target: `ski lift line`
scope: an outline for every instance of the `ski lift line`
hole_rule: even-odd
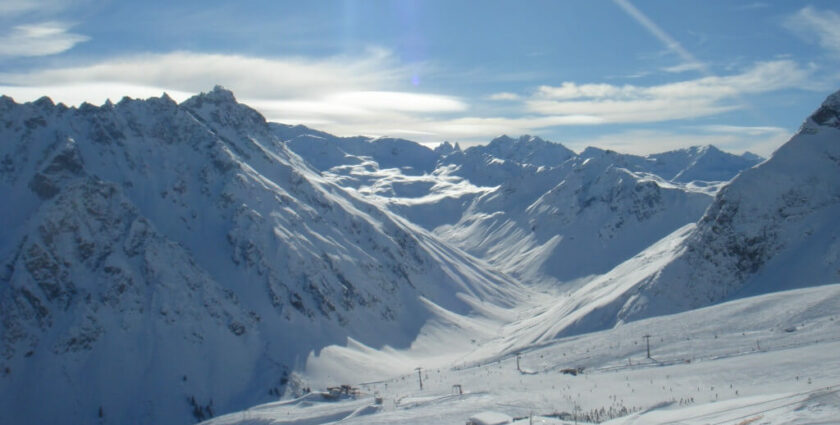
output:
[[[519,354],[524,356],[525,353],[532,352],[542,348],[548,347],[557,344],[570,342],[584,337],[586,335],[577,335],[568,337],[561,339],[530,344],[511,352],[506,353],[486,359],[486,362],[478,361],[459,369],[460,370],[478,367],[513,357]],[[777,349],[771,350],[763,349],[758,351],[764,352],[775,351],[782,349],[794,347],[800,347],[802,343],[791,343],[785,344],[772,345]],[[830,338],[821,338],[815,343],[833,342],[840,341],[840,336]],[[749,351],[734,353],[725,353],[721,356],[729,356],[741,354],[749,354],[756,351]],[[710,356],[706,357],[697,357],[697,359],[716,358],[723,358],[721,357]],[[579,359],[584,360],[591,358],[591,355]],[[557,366],[546,368],[543,371],[548,371]],[[601,369],[592,369],[596,371]]]
[[[742,351],[723,353],[705,356],[692,357],[691,361],[717,360],[744,356],[757,353],[774,352],[783,351],[802,347],[801,343],[791,343],[789,344],[771,345],[769,349],[764,347],[760,350]],[[648,367],[654,367],[669,366],[683,363],[690,359],[684,358],[676,358],[664,360],[655,360],[655,363],[646,362],[644,363],[635,363],[631,366],[621,364],[613,366],[609,366],[597,367],[589,369],[594,372],[603,372],[633,369],[638,369]],[[819,340],[818,344],[836,342],[840,341],[840,336],[832,338],[823,338]],[[544,371],[550,371],[560,366],[554,366],[544,369]],[[587,357],[580,360],[589,359]]]
[[[796,343],[764,345],[761,350],[741,351],[688,358],[680,358],[661,360],[656,360],[656,363],[635,363],[631,366],[622,364],[610,366],[587,368],[590,372],[606,372],[654,367],[670,366],[683,363],[688,360],[694,361],[716,360],[743,356],[763,352],[775,352],[798,348],[802,346],[801,342]],[[516,352],[492,357],[485,360],[474,362],[468,365],[459,366],[455,365],[448,369],[454,371],[464,371],[470,369],[479,369],[516,356]],[[380,385],[406,378],[410,378],[415,374],[411,373],[396,376],[392,378],[361,383],[356,385]],[[518,353],[531,352],[549,346],[559,341],[550,341],[535,344],[522,348]],[[840,341],[840,336],[820,338],[817,344],[830,343]],[[554,371],[562,367],[558,364],[540,369],[540,373]],[[575,360],[579,362],[591,359],[592,354]],[[567,338],[573,340],[580,338],[580,335]]]
[[[674,425],[684,423],[684,421],[700,419],[714,415],[719,415],[726,412],[735,411],[742,409],[771,403],[824,391],[827,392],[817,398],[825,397],[830,394],[835,394],[839,391],[840,384],[835,384],[827,387],[822,387],[808,391],[791,394],[772,399],[729,408],[686,418],[682,418],[678,420],[663,423],[662,425]],[[797,400],[786,404],[770,408],[749,413],[740,417],[727,419],[720,422],[711,423],[708,425],[717,425],[729,423],[735,420],[741,419],[758,414],[763,413],[798,404],[801,400]]]
[[[561,343],[567,343],[579,340],[587,335],[573,335],[554,340],[532,343],[524,346],[513,351],[504,352],[481,360],[470,362],[468,365],[465,361],[460,367],[456,365],[472,353],[468,353],[453,362],[454,366],[449,369],[454,370],[463,370],[481,367],[515,357],[517,353],[522,355]]]
[[[758,352],[773,352],[802,347],[802,343],[790,343],[788,344],[773,344],[771,349],[765,348],[759,350],[755,350],[731,352],[690,358],[692,361],[703,360],[715,360],[742,356],[752,354]],[[518,354],[523,357],[524,352],[531,352],[537,349],[546,347],[558,341],[536,344],[524,348],[517,352],[504,354],[499,356],[493,357],[484,362],[479,361],[471,364],[460,367],[452,368],[454,370],[462,370],[479,368],[514,357]],[[655,359],[651,357],[650,359],[655,361],[655,363],[642,363],[631,366],[623,365],[597,367],[589,369],[592,371],[601,371],[624,370],[630,368],[673,365],[682,363],[689,359],[681,358],[662,360]],[[835,337],[822,338],[814,343],[827,343],[840,341],[840,336]],[[541,369],[540,372],[550,372],[563,367],[559,365],[553,365]],[[593,355],[577,358],[577,363],[591,359]]]

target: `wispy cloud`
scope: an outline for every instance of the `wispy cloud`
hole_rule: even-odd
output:
[[[357,105],[325,102],[288,101],[251,102],[245,101],[261,111],[270,120],[279,122],[307,124],[338,135],[353,135],[409,137],[420,142],[439,142],[443,140],[463,141],[467,140],[487,142],[493,137],[503,134],[522,134],[553,127],[571,125],[594,125],[602,122],[598,117],[581,115],[508,117],[504,116],[473,116],[460,113],[442,113],[435,111],[420,113],[387,109],[368,109]]]
[[[326,102],[353,105],[373,110],[387,110],[411,112],[459,112],[467,109],[467,105],[454,97],[440,95],[382,91],[361,91],[357,92],[343,92],[331,95],[326,98]]]
[[[297,57],[265,58],[236,55],[177,52],[158,54],[141,54],[112,58],[99,62],[81,66],[46,69],[28,72],[0,74],[0,83],[24,86],[52,86],[87,83],[119,83],[193,92],[199,92],[220,83],[244,97],[270,99],[320,95],[345,91],[378,90],[396,85],[399,80],[408,80],[408,71],[399,66],[388,51],[371,48],[366,54],[354,57],[340,56],[317,59]]]
[[[63,0],[5,0],[0,3],[0,16],[13,16],[29,12],[45,12],[56,11],[64,8],[69,1]]]
[[[669,73],[679,73],[691,71],[703,71],[706,69],[705,65],[697,62],[685,62],[678,65],[663,68],[662,70]]]
[[[816,41],[825,49],[836,55],[840,55],[840,14],[830,10],[817,10],[810,6],[802,9],[792,16],[787,19],[786,24],[787,27],[802,35],[807,39],[812,39],[816,36]]]
[[[723,125],[705,125],[703,126],[696,126],[690,128],[706,132],[713,133],[728,134],[754,136],[779,135],[788,135],[790,134],[789,130],[780,127],[768,126],[745,126]]]
[[[405,133],[424,132],[417,124],[427,124],[430,116],[465,111],[469,105],[454,97],[434,94],[423,94],[403,92],[366,91],[364,92],[340,92],[315,99],[297,98],[299,99],[255,100],[243,99],[246,103],[262,112],[271,120],[282,122],[289,122],[309,124],[321,124],[333,130],[341,126],[343,135],[353,128],[358,135],[373,132],[379,134],[393,132],[394,126],[405,128]],[[386,132],[383,128],[391,129]]]
[[[603,122],[619,123],[659,122],[679,119],[694,118],[712,115],[744,107],[738,100],[741,95],[761,93],[787,88],[802,86],[811,74],[811,70],[802,68],[792,61],[783,60],[759,63],[741,73],[727,76],[714,76],[653,86],[597,84],[577,84],[569,81],[559,86],[541,86],[533,96],[525,102],[530,111],[545,115],[587,115],[600,118]]]
[[[522,97],[514,93],[508,92],[502,92],[498,93],[494,93],[488,97],[489,100],[500,101],[513,101],[518,100]]]
[[[702,70],[706,67],[676,40],[636,7],[628,0],[613,0],[615,4],[625,11],[628,15],[636,21],[652,35],[665,45],[666,48],[679,56],[684,63],[693,64],[698,64]]]
[[[10,32],[0,35],[0,57],[11,57],[15,56],[22,57],[43,56],[61,53],[72,48],[77,44],[89,40],[89,37],[69,32],[70,25],[58,22],[43,22],[38,24],[20,25],[13,27]]]

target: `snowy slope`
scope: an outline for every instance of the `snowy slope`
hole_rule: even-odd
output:
[[[840,212],[840,95],[835,93],[805,122],[798,133],[763,163],[742,173],[723,188],[697,224],[684,227],[606,274],[594,278],[570,294],[569,300],[546,310],[540,323],[529,327],[531,333],[542,338],[587,332],[642,318],[688,310],[735,298],[787,289],[827,284],[840,280],[840,228],[836,225]]]
[[[331,347],[307,361],[307,376],[317,383],[381,376],[386,372],[372,367],[376,374],[344,374],[332,364],[376,364],[404,374],[410,364],[442,369],[448,364],[475,365],[538,347],[558,345],[557,337],[569,336],[566,350],[579,352],[579,360],[566,365],[594,367],[590,360],[596,355],[617,367],[633,355],[616,351],[619,335],[629,330],[638,334],[631,350],[637,350],[640,334],[671,335],[670,339],[689,341],[677,359],[720,358],[722,363],[693,372],[688,382],[706,379],[711,391],[722,385],[755,385],[756,399],[729,402],[723,412],[715,406],[694,407],[672,402],[687,396],[637,407],[654,409],[636,416],[643,423],[656,423],[663,418],[704,424],[710,418],[735,419],[783,400],[774,423],[783,423],[806,408],[819,418],[832,418],[840,409],[836,389],[826,392],[829,401],[824,405],[820,388],[802,392],[788,390],[788,384],[765,389],[776,380],[755,380],[755,376],[773,376],[779,368],[799,372],[813,366],[811,376],[826,373],[824,351],[836,349],[836,299],[823,287],[756,298],[750,296],[788,289],[823,285],[840,280],[837,261],[838,173],[839,95],[835,94],[804,124],[801,131],[767,161],[747,171],[724,187],[701,220],[685,225],[604,274],[593,276],[562,293],[548,292],[518,306],[515,320],[486,328],[480,323],[471,323],[462,330],[443,324],[421,330],[421,338],[407,352],[375,351],[363,346]],[[753,351],[760,354],[767,346],[767,338],[793,339],[781,345],[797,353],[783,352],[742,362],[723,360]],[[448,341],[488,331],[498,336],[474,347],[454,344],[445,356]],[[824,330],[800,339],[804,317],[823,315]],[[642,319],[701,307],[729,299],[742,299],[732,303],[648,321]],[[709,328],[705,341],[695,342],[690,333]],[[504,399],[491,390],[487,401],[498,407]],[[580,342],[595,339],[604,345],[600,351]],[[811,348],[808,341],[827,341],[834,345]],[[428,344],[438,349],[432,357],[421,348]],[[792,294],[807,294],[815,298],[806,302]],[[509,388],[510,381],[495,382],[497,388]],[[427,415],[415,423],[432,423]],[[799,382],[802,375],[784,377]],[[733,374],[746,377],[740,381],[731,379]],[[527,392],[532,388],[524,385],[518,394]],[[740,369],[756,367],[741,375]],[[774,306],[764,304],[772,298]],[[480,385],[488,385],[486,376]]]
[[[835,93],[808,119],[792,139],[776,151],[770,159],[755,168],[745,171],[720,191],[715,200],[683,246],[684,252],[655,278],[643,286],[638,296],[624,306],[622,316],[629,319],[704,305],[733,297],[833,282],[840,278],[840,233],[837,221],[840,213],[840,93]]]
[[[356,164],[359,159],[365,157],[373,159],[380,168],[397,168],[406,174],[412,175],[428,173],[434,170],[438,155],[433,151],[421,145],[404,139],[384,138],[371,139],[362,137],[342,138],[307,131],[297,136],[285,140],[288,147],[306,159],[319,170],[326,170],[338,165],[349,165]],[[273,129],[278,125],[272,124]],[[275,130],[278,135],[283,134]]]
[[[604,151],[600,156],[579,157],[568,160],[562,165],[550,170],[540,170],[533,178],[506,182],[498,190],[477,199],[458,223],[435,230],[441,237],[527,281],[550,278],[567,281],[605,272],[676,229],[699,218],[711,200],[709,194],[665,181],[655,175],[632,172],[621,166],[622,155]],[[541,173],[550,185],[533,184]]]
[[[462,178],[452,175],[446,167],[436,167],[441,153],[407,140],[384,138],[340,138],[306,128],[294,128],[295,134],[286,127],[272,124],[280,137],[285,137],[287,147],[303,158],[326,178],[336,184],[394,212],[416,224],[428,229],[456,221],[461,215],[465,207],[476,194],[483,193],[489,189],[477,187]]]
[[[313,393],[299,398],[262,405],[206,422],[215,425],[281,423],[312,424],[378,424],[395,423],[419,425],[464,423],[468,417],[484,412],[498,412],[519,419],[513,423],[527,425],[531,414],[536,424],[562,424],[604,422],[611,424],[643,424],[834,423],[840,412],[840,365],[835,360],[840,344],[840,285],[828,285],[746,298],[679,314],[642,320],[616,328],[522,347],[517,353],[457,361],[444,365],[421,363],[423,384],[421,391],[416,371],[379,380],[366,380],[365,371],[381,359],[363,351],[347,355],[345,373],[337,381],[357,385],[360,396],[329,401],[322,396],[320,382],[311,380]],[[644,335],[651,335],[649,359]],[[382,398],[382,404],[375,404],[374,395]]]
[[[183,423],[269,399],[283,391],[289,371],[313,349],[346,341],[348,335],[371,346],[407,346],[436,308],[461,314],[500,314],[520,297],[520,285],[477,260],[441,242],[426,231],[325,180],[285,146],[262,116],[236,101],[231,93],[219,87],[178,104],[167,97],[68,108],[45,99],[20,105],[7,97],[0,98],[0,193],[6,202],[0,203],[0,324],[0,423],[42,422],[49,423]],[[41,408],[45,396],[53,401]]]
[[[709,146],[688,149],[643,157],[590,148],[578,155],[565,156],[552,166],[523,163],[500,159],[486,153],[495,150],[471,148],[461,155],[449,155],[442,161],[460,163],[458,173],[476,181],[498,185],[494,192],[477,198],[457,223],[436,229],[436,233],[445,239],[526,281],[551,280],[568,281],[606,272],[681,226],[696,221],[707,207],[720,183],[755,164],[755,160],[731,155]],[[510,144],[527,153],[527,137]],[[539,157],[552,157],[547,152]]]

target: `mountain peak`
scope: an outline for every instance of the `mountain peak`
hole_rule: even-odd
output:
[[[232,92],[217,84],[210,92],[203,92],[188,99],[179,105],[208,122],[215,122],[224,126],[237,127],[244,125],[249,126],[256,126],[268,131],[267,123],[264,117],[257,111],[244,104],[238,103]]]
[[[522,135],[517,139],[516,139],[505,134],[503,134],[491,140],[490,144],[498,144],[505,143],[516,144],[539,143],[548,143],[547,141],[537,136],[527,135],[529,134]]]
[[[839,90],[828,96],[821,106],[830,108],[836,110],[840,110],[840,90]]]
[[[749,151],[745,151],[741,156],[743,158],[747,160],[756,162],[756,163],[764,161],[765,158],[761,156]]]
[[[55,106],[55,105],[51,98],[47,96],[43,96],[33,102],[35,103],[33,104],[41,108],[51,108]]]
[[[561,144],[548,141],[536,136],[523,135],[515,139],[507,135],[502,135],[495,138],[487,145],[483,147],[472,147],[467,151],[479,152],[496,158],[535,165],[555,166],[576,154]]]
[[[547,141],[538,136],[526,135],[528,134],[521,136],[519,140],[521,142],[542,143],[547,143]]]
[[[434,152],[440,155],[447,155],[453,152],[460,151],[460,147],[457,143],[454,145],[448,141],[445,141],[436,147],[435,146]]]
[[[810,118],[818,125],[831,126],[831,127],[840,128],[840,90],[827,97],[818,110],[812,114]]]
[[[9,109],[17,105],[13,98],[9,96],[5,95],[0,95],[0,110],[4,110]]]
[[[616,152],[607,149],[607,150],[592,146],[588,146],[580,153],[580,157],[583,158],[598,157],[609,154],[616,154]]]
[[[171,96],[166,92],[164,92],[160,97],[160,99],[169,103],[176,104],[177,104]]]
[[[215,85],[211,91],[207,92],[203,92],[188,99],[187,102],[193,101],[202,102],[209,102],[215,104],[234,103],[238,103],[232,91],[229,90],[220,85]],[[165,93],[164,95],[168,97]]]
[[[498,136],[491,140],[490,144],[510,143],[514,143],[515,139],[505,134],[501,134],[503,135]]]
[[[709,145],[704,145],[699,147],[698,150],[698,154],[708,155],[711,154],[716,154],[725,155],[726,153],[717,147],[711,144],[707,144]]]

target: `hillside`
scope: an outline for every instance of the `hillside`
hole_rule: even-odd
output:
[[[727,300],[784,290],[836,283],[840,278],[840,231],[836,223],[840,214],[840,127],[837,123],[840,109],[840,94],[836,93],[829,97],[816,112],[805,121],[799,131],[768,160],[740,174],[718,192],[714,201],[696,224],[689,224],[607,273],[596,277],[569,295],[569,301],[546,308],[541,318],[528,328],[540,338],[588,332],[635,320],[694,309]]]
[[[167,97],[68,108],[45,99],[21,105],[6,97],[0,99],[0,192],[6,201],[0,207],[0,302],[2,315],[0,339],[0,422],[85,423],[104,415],[106,423],[184,423],[275,397],[284,390],[290,372],[311,350],[353,338],[375,346],[407,346],[436,307],[464,314],[474,313],[476,303],[510,306],[522,295],[519,284],[411,224],[323,179],[279,140],[261,115],[236,101],[230,92],[219,87],[178,104]]]

